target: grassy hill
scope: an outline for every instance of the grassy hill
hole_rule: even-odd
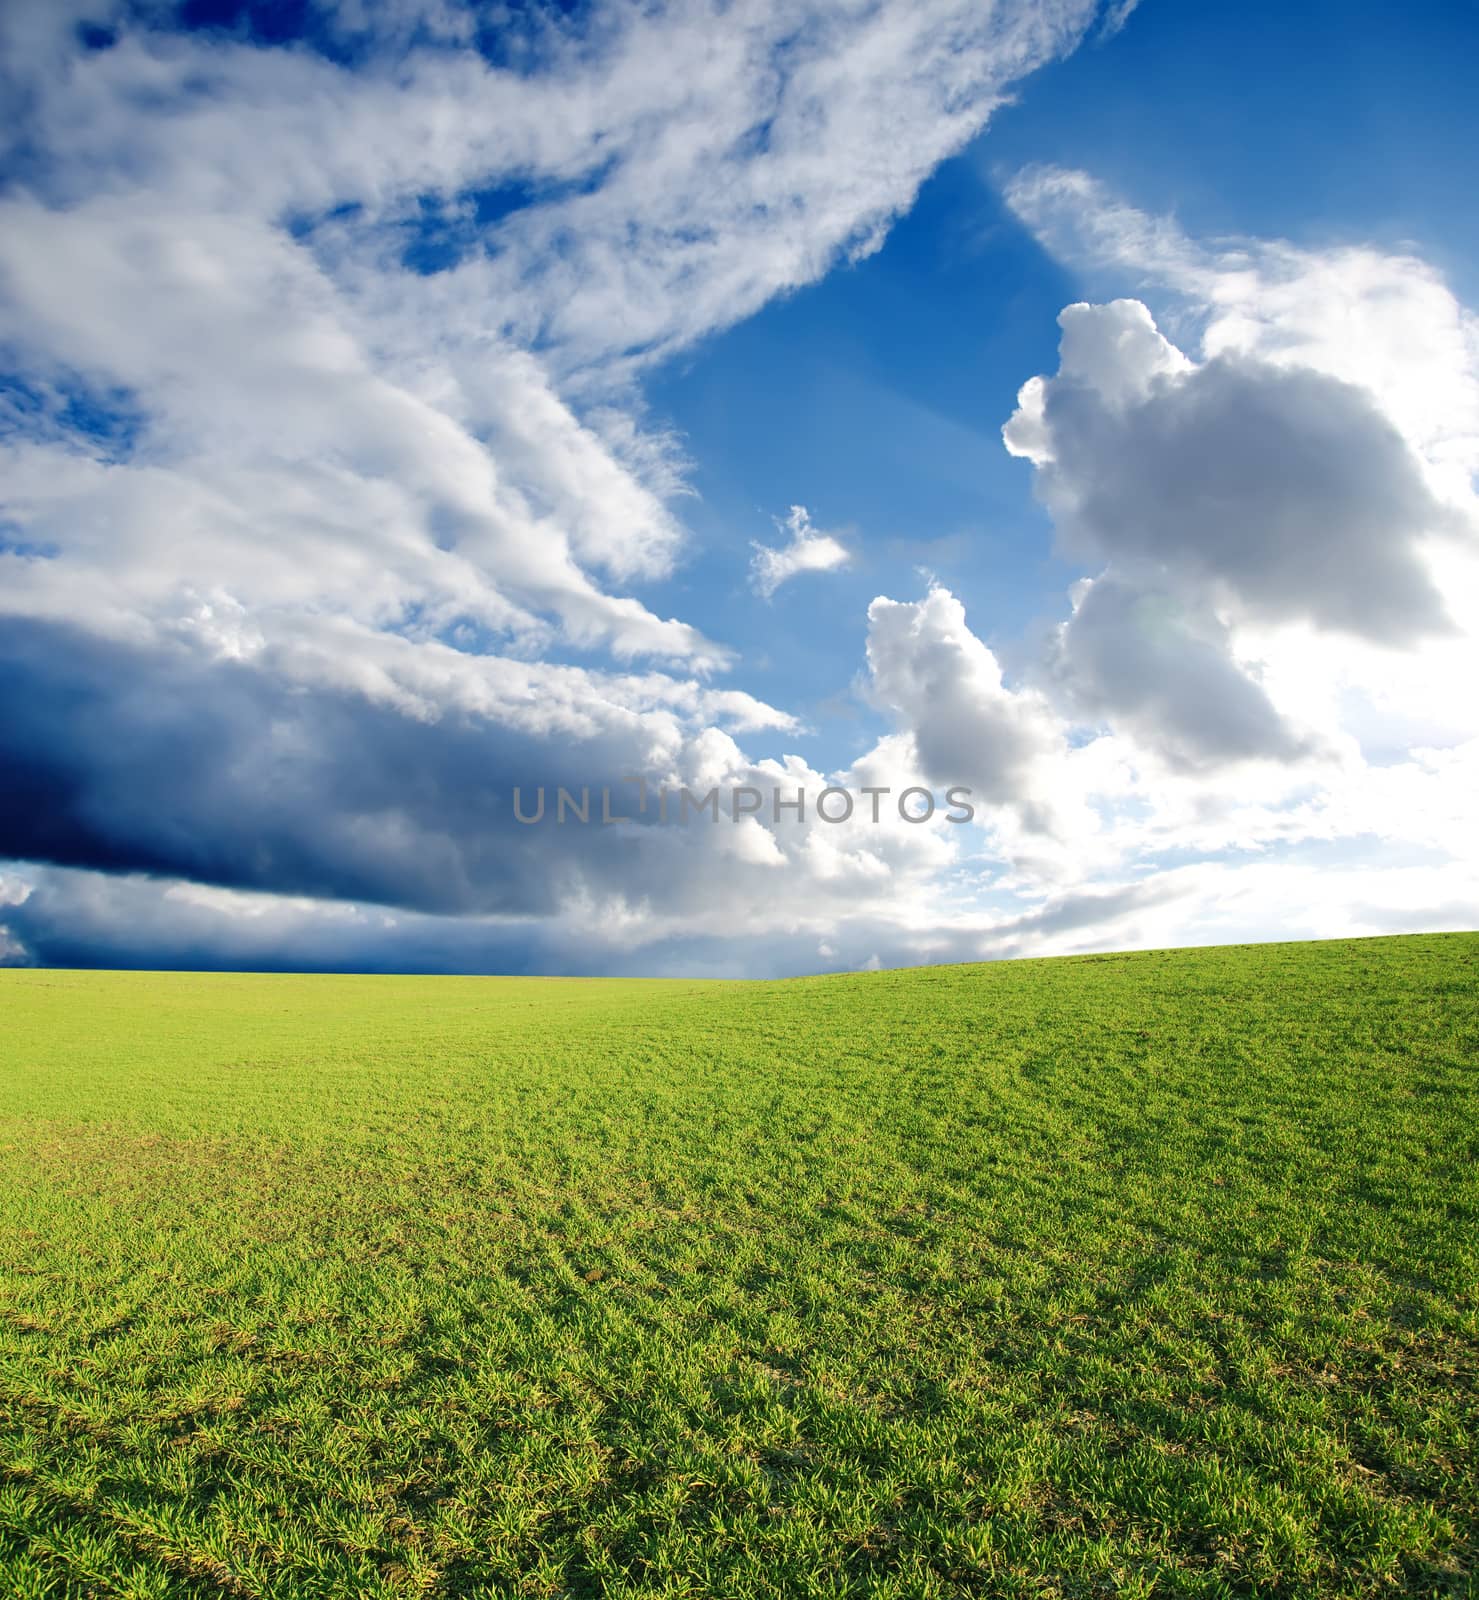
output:
[[[1458,935],[1106,956],[752,983],[0,972],[0,1592],[7,1596],[781,1596],[1475,1594],[1479,1469],[1479,936]]]

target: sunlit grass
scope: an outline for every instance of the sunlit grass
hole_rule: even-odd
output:
[[[769,1596],[1473,1594],[1478,1497],[1479,937],[1465,935],[1156,953],[751,984],[0,972],[0,1595],[184,1596],[600,1595]]]

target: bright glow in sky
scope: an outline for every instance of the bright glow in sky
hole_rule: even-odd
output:
[[[453,0],[55,0],[0,9],[0,654],[0,961],[114,965],[757,974],[1145,946],[1479,925],[1479,343],[1472,7],[997,0],[510,7]],[[612,788],[612,809],[633,812],[642,774],[649,809],[618,826],[555,820],[555,789]],[[681,790],[756,793],[754,814],[674,821],[654,796]],[[912,786],[939,797],[927,821],[900,816],[895,797]],[[514,789],[551,801],[537,825],[515,817]],[[815,815],[828,787],[854,801],[845,820]]]

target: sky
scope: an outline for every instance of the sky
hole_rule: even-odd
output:
[[[426,0],[11,0],[0,19],[0,963],[75,966],[759,976],[1106,950],[1479,926],[1479,212],[1479,120],[1466,77],[1479,37],[1472,3],[1279,6],[1262,0],[854,0],[535,5]]]

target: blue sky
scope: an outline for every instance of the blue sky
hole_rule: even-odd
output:
[[[949,584],[992,632],[1015,638],[1043,610],[1059,611],[1071,568],[1051,556],[1049,522],[1032,501],[1029,469],[1004,451],[999,430],[1012,409],[1021,375],[1051,364],[1057,340],[1056,314],[1072,286],[982,182],[971,152],[937,172],[879,253],[766,310],[656,375],[647,390],[653,410],[677,430],[696,465],[691,481],[701,501],[687,512],[702,552],[660,597],[660,605],[684,605],[718,633],[738,605],[770,664],[755,666],[770,695],[800,672],[820,702],[851,696],[872,596],[920,589],[922,568]],[[853,570],[835,574],[822,609],[800,580],[767,602],[747,592],[749,540],[775,541],[773,521],[795,503],[807,504],[820,525],[843,530],[859,552]],[[850,760],[876,723],[858,703],[859,722],[828,726],[810,712],[825,760]],[[993,300],[980,294],[983,277],[992,284]]]
[[[1474,925],[1479,734],[1464,686],[1479,667],[1474,485],[1479,433],[1472,5],[1366,6],[1004,0],[993,20],[971,4],[496,7],[437,0],[263,5],[67,2],[7,12],[0,52],[14,117],[0,164],[0,660],[10,789],[0,810],[0,959],[65,963],[757,973],[1231,939]],[[689,828],[525,829],[510,814],[513,787],[608,785],[635,770],[671,786],[970,788],[970,824],[735,818]]]

